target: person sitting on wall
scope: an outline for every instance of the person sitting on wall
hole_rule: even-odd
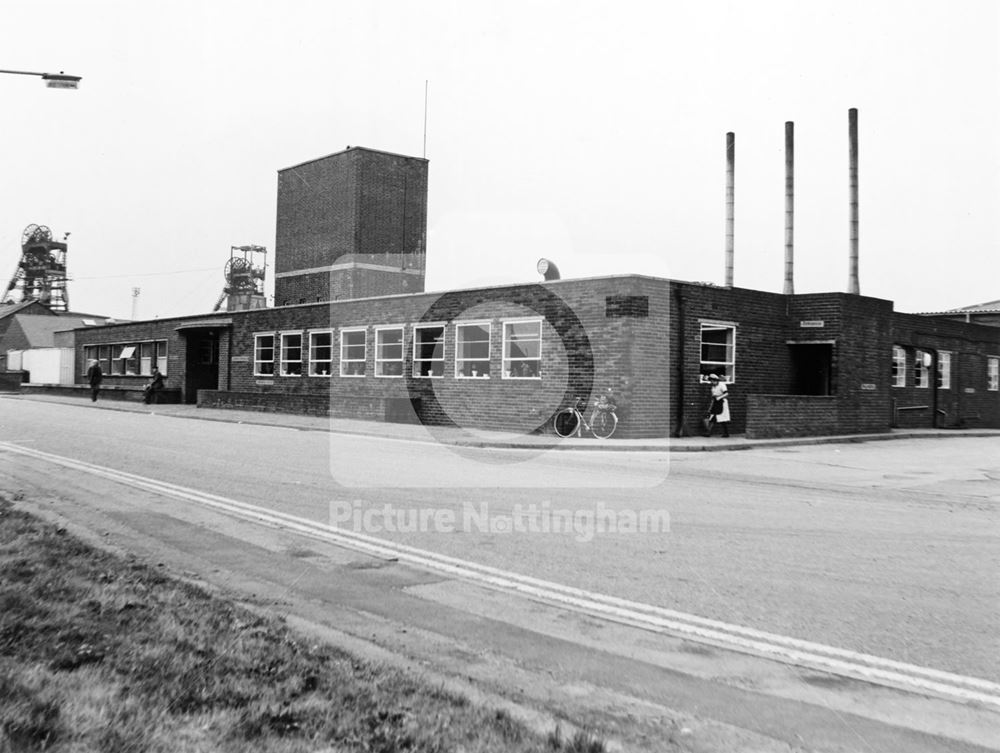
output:
[[[720,424],[723,438],[729,438],[728,426],[731,419],[728,402],[728,390],[725,384],[714,372],[708,377],[711,388],[711,401],[705,422],[706,428],[706,436],[711,436],[715,424]]]
[[[149,404],[152,402],[158,402],[158,394],[164,387],[164,377],[155,365],[152,370],[151,379],[144,387],[144,403]]]

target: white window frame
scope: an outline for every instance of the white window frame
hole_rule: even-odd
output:
[[[168,344],[167,340],[156,340],[154,343],[155,358],[158,369],[162,375],[166,376],[168,372],[167,368],[168,360]]]
[[[439,379],[444,377],[446,357],[446,323],[422,323],[412,327],[413,332],[412,355],[412,374],[414,378],[425,379]],[[440,343],[435,343],[434,353],[438,351],[436,346],[440,345],[440,355],[434,355],[425,358],[420,351],[418,346],[430,344],[420,342],[420,333],[426,330],[440,330],[441,336]],[[429,373],[421,374],[422,368],[425,364],[429,365]],[[435,374],[435,369],[441,373]]]
[[[335,341],[333,329],[314,330],[308,333],[308,357],[309,361],[308,370],[308,376],[315,377],[328,378],[332,376]],[[315,338],[321,335],[325,335],[329,336],[329,342],[328,346],[320,346],[315,344]],[[317,349],[321,347],[327,347],[329,352],[328,358],[321,358],[317,357]],[[326,373],[321,373],[317,366],[326,365]]]
[[[405,325],[380,325],[375,328],[375,376],[379,378],[402,378],[405,359],[405,350],[406,330]],[[385,334],[391,332],[399,332],[399,343],[383,343],[382,339]],[[386,346],[393,348],[398,347],[398,357],[386,358],[383,351]],[[387,367],[399,373],[384,373]]]
[[[937,357],[937,389],[951,389],[951,369],[952,351],[939,351]]]
[[[253,372],[254,376],[271,377],[275,376],[275,371],[276,337],[274,332],[254,333],[254,351]],[[271,343],[269,347],[271,355],[269,360],[260,358],[261,351],[269,348],[261,348],[260,341],[265,338],[270,338]],[[262,370],[262,366],[267,364],[271,365],[269,370]]]
[[[470,320],[455,323],[455,368],[454,375],[456,379],[464,379],[489,378],[492,349],[492,320]],[[460,335],[461,331],[470,327],[485,327],[487,332],[486,346],[488,355],[484,358],[462,358],[462,351],[463,342]],[[476,374],[462,374],[467,362],[469,371],[475,370]],[[482,364],[486,365],[485,373],[481,371]]]
[[[279,333],[279,376],[286,377],[300,378],[303,374],[303,330],[296,330],[292,331],[283,331]],[[298,337],[298,359],[291,359],[287,357],[287,351],[292,349],[286,345],[286,338],[291,338]],[[289,372],[289,366],[298,365],[298,369],[297,373]]]
[[[347,378],[364,378],[366,374],[367,352],[367,327],[347,327],[339,329],[340,345],[339,351],[340,357],[340,376]],[[345,358],[347,347],[358,347],[347,342],[350,336],[359,333],[363,336],[362,358]],[[359,371],[355,371],[357,366],[361,366]]]
[[[541,380],[543,325],[543,317],[527,317],[525,318],[505,319],[501,320],[502,342],[502,378],[506,379],[531,380]],[[538,329],[537,336],[537,345],[538,355],[534,357],[526,357],[512,358],[510,354],[510,346],[516,341],[508,336],[508,327],[519,324],[536,324]],[[526,362],[535,362],[535,374],[515,374],[511,368],[511,361]],[[534,337],[529,341],[534,343]]]
[[[735,322],[725,321],[699,320],[699,383],[709,383],[708,375],[715,373],[725,384],[732,384],[736,382],[736,342],[738,326]],[[726,348],[728,357],[726,360],[704,359],[704,349],[706,345],[704,338],[705,330],[726,330],[732,333],[728,342],[723,345],[719,343],[706,343],[710,346]]]
[[[987,356],[987,391],[996,391],[1000,390],[1000,356]]]
[[[892,356],[892,371],[891,375],[893,387],[906,387],[907,373],[908,360],[906,350],[903,346],[893,345]]]
[[[931,352],[926,350],[917,348],[914,352],[914,387],[922,389],[926,389],[930,387],[931,379],[930,381],[931,368],[933,365],[933,356]],[[930,364],[925,363],[929,360]]]
[[[145,376],[151,375],[155,349],[155,341],[146,341],[139,343],[139,374]]]

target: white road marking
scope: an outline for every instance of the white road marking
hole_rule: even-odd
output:
[[[923,692],[965,702],[978,702],[1000,710],[1000,684],[978,678],[960,675],[753,629],[567,586],[396,543],[189,488],[2,441],[0,450],[33,458],[137,488],[209,507],[245,519],[266,523],[378,557],[390,559],[501,590],[522,594],[530,598],[636,627],[713,645],[913,692]]]

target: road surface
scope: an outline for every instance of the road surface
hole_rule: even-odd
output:
[[[0,399],[0,490],[31,489],[66,514],[74,497],[138,531],[140,519],[152,521],[174,548],[183,543],[181,518],[260,548],[260,532],[233,535],[236,523],[210,523],[192,504],[213,497],[339,528],[438,557],[573,589],[591,601],[613,596],[619,625],[638,607],[717,621],[753,632],[799,640],[987,682],[1000,680],[1000,523],[1000,456],[997,439],[919,440],[699,454],[462,450],[436,444],[181,419],[19,399]],[[561,627],[559,611],[513,618],[518,608],[504,597],[484,597],[470,569],[447,581],[414,577],[404,587],[426,604],[555,638],[586,646],[586,623]],[[972,729],[963,740],[982,744],[976,721],[942,712],[938,730]],[[110,475],[112,469],[163,485],[157,493]],[[600,628],[634,649],[650,637]],[[625,524],[645,514],[658,523],[656,530],[634,531]],[[770,735],[795,727],[786,720],[758,731]],[[729,675],[759,679],[767,672],[744,668]],[[658,685],[652,680],[627,690],[630,698]],[[550,527],[568,519],[578,524],[569,531],[551,532]],[[600,530],[587,515],[596,512],[612,530]],[[712,649],[681,649],[691,657],[710,656]],[[298,591],[293,567],[284,588]],[[106,475],[71,466],[83,460]],[[717,713],[741,729],[752,724]],[[802,690],[775,693],[802,700]]]

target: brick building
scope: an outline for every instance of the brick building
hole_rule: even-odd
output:
[[[92,328],[77,333],[76,360],[81,383],[89,357],[102,361],[109,385],[141,384],[155,363],[186,401],[205,405],[522,431],[545,431],[553,414],[575,398],[612,390],[620,407],[619,437],[652,437],[695,433],[708,403],[707,373],[722,374],[729,384],[734,430],[755,437],[881,432],[894,427],[1000,427],[1000,328],[939,317],[896,313],[890,301],[840,293],[789,295],[631,275],[537,282],[434,293],[424,292],[427,161],[357,147],[279,172],[275,307]]]

